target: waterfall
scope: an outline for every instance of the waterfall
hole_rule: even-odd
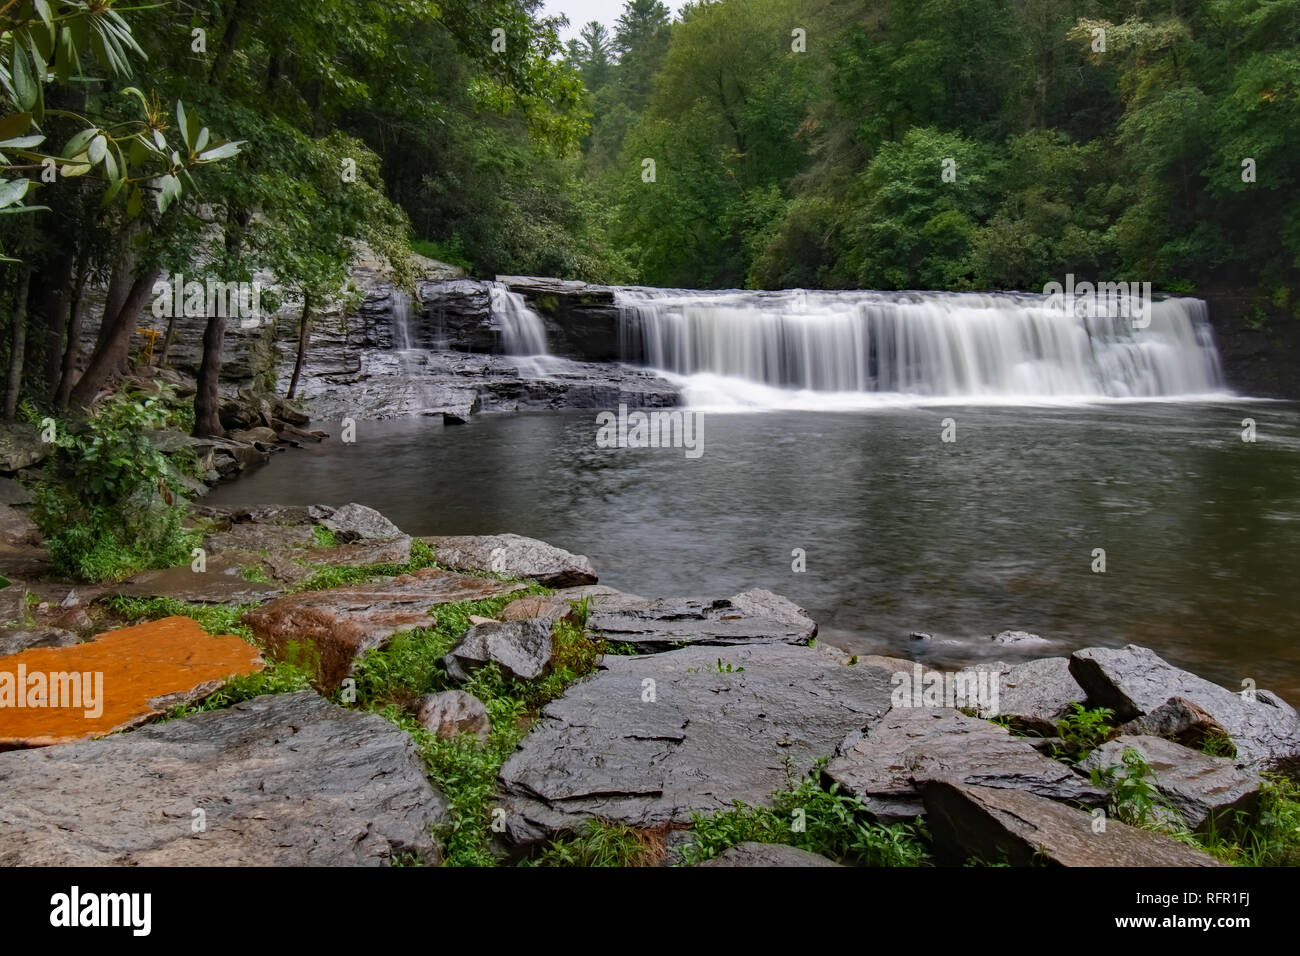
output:
[[[702,292],[629,288],[616,291],[622,358],[708,383],[711,391],[744,400],[758,389],[828,393],[865,393],[939,399],[1011,401],[1116,398],[1161,398],[1223,393],[1226,389],[1204,301],[1176,297],[1152,303],[1145,329],[1120,316],[1080,316],[1047,296],[1019,293],[985,294],[930,292]]]
[[[491,313],[500,325],[505,353],[512,356],[542,356],[548,354],[545,329],[541,317],[528,307],[523,296],[508,289],[501,283],[493,281],[490,285]]]
[[[402,289],[394,288],[391,294],[391,312],[394,334],[393,338],[395,347],[408,352],[412,347],[410,323],[411,323],[411,297]]]

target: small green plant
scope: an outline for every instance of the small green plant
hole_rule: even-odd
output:
[[[268,573],[263,565],[259,564],[241,566],[241,576],[245,581],[257,583],[270,583],[271,580]]]
[[[1081,703],[1071,703],[1071,712],[1057,722],[1058,734],[1062,741],[1065,752],[1057,754],[1064,759],[1077,761],[1082,759],[1112,736],[1114,731],[1111,721],[1115,712],[1110,708],[1086,709]]]
[[[736,800],[732,809],[709,815],[693,814],[691,841],[683,847],[682,856],[686,864],[702,862],[741,842],[779,843],[798,847],[837,861],[866,866],[919,866],[931,863],[928,833],[922,823],[885,825],[867,822],[866,811],[858,798],[839,793],[837,785],[825,790],[819,781],[821,763],[808,776],[772,796],[772,807],[748,805]]]
[[[1206,735],[1199,748],[1201,752],[1210,756],[1232,758],[1237,757],[1237,748],[1230,738],[1226,733],[1215,730]]]
[[[614,867],[639,867],[659,865],[666,854],[660,834],[630,827],[621,823],[594,819],[589,821],[576,833],[552,841],[533,858],[522,862],[523,866]]]
[[[324,548],[331,548],[337,546],[337,541],[336,536],[332,530],[322,525],[317,524],[312,527],[312,535],[317,546]]]
[[[1186,830],[1180,815],[1156,788],[1154,771],[1141,752],[1134,747],[1125,747],[1121,755],[1121,764],[1091,770],[1093,784],[1106,789],[1111,793],[1111,814],[1122,822],[1143,828],[1182,831]]]

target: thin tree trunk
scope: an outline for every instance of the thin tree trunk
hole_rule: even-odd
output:
[[[309,343],[311,323],[311,294],[304,294],[304,300],[300,327],[296,360],[289,388],[287,394],[288,399],[294,399]]]
[[[151,267],[136,277],[118,313],[111,318],[107,312],[101,334],[101,342],[97,347],[86,370],[70,393],[69,403],[79,408],[88,408],[109,376],[122,365],[128,357],[131,332],[162,271],[160,267]]]
[[[82,307],[84,299],[84,272],[83,279],[75,291],[69,312],[67,335],[67,344],[62,356],[61,373],[54,399],[55,406],[61,409],[67,407],[71,391],[75,382],[76,368],[80,351],[80,338],[82,322]]]
[[[170,348],[173,338],[176,320],[174,313],[169,319],[164,336],[163,346],[159,352],[154,363],[159,368],[163,368],[167,367]],[[205,334],[204,341],[206,350],[207,335],[205,329]]]
[[[236,0],[232,13],[222,38],[221,45],[214,60],[209,77],[209,85],[219,88],[224,81],[231,59],[236,48],[245,18],[247,0]]]
[[[15,301],[12,319],[12,340],[8,382],[4,405],[4,416],[6,420],[13,420],[16,416],[18,402],[21,391],[27,330],[27,305],[30,288],[31,266],[24,264],[21,268],[19,282],[15,295]]]

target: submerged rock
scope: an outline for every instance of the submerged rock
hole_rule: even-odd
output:
[[[11,866],[248,866],[338,866],[383,865],[399,853],[413,853],[430,863],[439,862],[439,849],[430,828],[446,820],[446,802],[430,784],[411,737],[381,718],[341,708],[310,692],[259,697],[221,710],[159,724],[114,737],[34,751],[0,754],[0,789],[7,795],[0,809],[0,864]]]
[[[1255,690],[1246,697],[1169,664],[1149,649],[1132,644],[1120,649],[1088,648],[1072,654],[1070,672],[1087,693],[1090,705],[1114,708],[1116,722],[1131,721],[1158,710],[1174,696],[1192,702],[1228,733],[1240,758],[1273,766],[1291,765],[1300,760],[1300,717],[1294,708],[1269,691]]]
[[[844,736],[889,709],[890,674],[877,668],[838,665],[809,648],[774,643],[757,646],[690,648],[644,657],[606,657],[600,671],[570,686],[563,696],[544,708],[536,725],[503,767],[499,779],[507,810],[506,835],[515,844],[533,843],[576,828],[594,816],[639,828],[688,823],[693,812],[710,813],[730,808],[733,800],[769,805],[771,794],[788,786],[787,759],[793,774],[807,773],[818,759],[830,755]]]
[[[655,652],[689,644],[716,645],[784,643],[789,644],[806,644],[817,634],[817,625],[802,609],[783,597],[762,589],[754,589],[725,599],[671,598],[652,600],[629,597],[609,597],[594,605],[588,619],[588,627],[615,644],[631,644],[640,652]]]
[[[1014,866],[1047,865],[1097,867],[1121,866],[1134,867],[1211,867],[1223,865],[1214,858],[1169,837],[1114,820],[1104,820],[1024,790],[983,787],[942,780],[930,780],[924,787],[927,825],[939,854],[950,862],[962,863],[973,857],[988,863],[1007,863]]]

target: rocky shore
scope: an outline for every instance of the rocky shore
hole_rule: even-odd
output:
[[[899,689],[923,670],[910,660],[853,656],[818,642],[816,623],[787,599],[760,589],[729,596],[641,597],[603,587],[586,557],[518,535],[413,538],[366,506],[194,510],[207,564],[147,572],[115,585],[84,586],[43,579],[31,561],[0,595],[0,864],[349,865],[580,861],[568,842],[584,834],[617,834],[642,863],[793,866],[872,862],[860,853],[812,852],[800,822],[830,798],[863,833],[907,838],[922,863],[1214,866],[1225,862],[1205,837],[1253,827],[1276,773],[1294,774],[1300,762],[1300,715],[1263,689],[1243,696],[1180,670],[1141,646],[1080,648],[1069,656],[982,667],[998,704],[996,714]],[[102,676],[102,697],[71,706],[55,674]],[[40,543],[13,540],[25,506],[6,484],[6,556]],[[779,823],[758,840],[755,826],[722,828],[718,820]],[[952,677],[925,670],[927,688]],[[1132,805],[1135,778],[1149,807]],[[51,675],[38,694],[31,675]]]

